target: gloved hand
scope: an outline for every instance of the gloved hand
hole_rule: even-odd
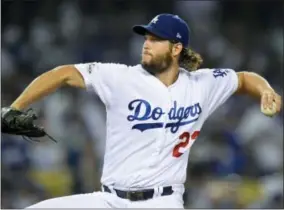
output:
[[[31,139],[31,137],[43,137],[47,135],[52,140],[56,142],[53,138],[46,133],[43,127],[38,127],[40,126],[35,125],[34,121],[37,119],[37,115],[30,109],[29,111],[25,112],[13,109],[14,108],[9,107],[5,107],[1,110],[2,132],[3,133],[15,135],[20,135],[24,137],[28,137],[31,141],[39,142],[39,140]]]

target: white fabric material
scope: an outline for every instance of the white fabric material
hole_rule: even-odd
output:
[[[51,199],[43,201],[29,207],[28,208],[34,209],[43,208],[75,208],[79,209],[86,208],[183,208],[183,203],[181,195],[177,193],[167,196],[161,196],[151,199],[144,201],[135,201],[133,202],[126,199],[119,198],[114,194],[109,193],[105,192],[94,192],[94,193],[74,195],[56,198]]]
[[[203,124],[210,114],[226,101],[236,90],[239,83],[236,73],[230,69],[203,69],[190,73],[182,68],[176,82],[168,88],[159,80],[143,69],[141,65],[129,66],[119,64],[94,62],[94,63],[79,64],[75,65],[83,77],[90,91],[95,91],[106,106],[107,118],[106,149],[104,159],[103,173],[101,180],[102,184],[125,190],[130,189],[153,188],[159,186],[167,186],[184,183],[186,178],[186,171],[190,149]],[[174,149],[176,154],[180,157],[173,157]]]
[[[177,81],[168,88],[156,78],[143,69],[140,65],[134,66],[129,66],[117,64],[89,63],[75,65],[83,77],[89,90],[96,92],[106,106],[107,118],[106,129],[106,148],[101,183],[109,187],[113,193],[101,192],[63,197],[47,200],[34,205],[29,208],[154,208],[183,208],[183,197],[189,153],[191,147],[196,140],[203,124],[212,112],[225,102],[237,89],[238,81],[236,73],[229,69],[203,69],[190,73],[181,68]],[[144,201],[133,202],[118,197],[113,189],[126,190],[139,190],[155,188],[154,198]],[[163,186],[172,186],[174,193],[168,196],[161,196]]]

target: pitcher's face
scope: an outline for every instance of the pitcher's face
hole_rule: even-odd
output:
[[[152,35],[148,34],[146,35],[145,36],[145,40],[143,46],[141,63],[143,68],[152,74],[161,73],[167,70],[172,63],[173,61],[172,51],[170,43],[168,40],[164,40]]]

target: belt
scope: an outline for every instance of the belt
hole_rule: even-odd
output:
[[[132,201],[140,201],[149,199],[153,198],[155,190],[154,189],[150,189],[135,191],[124,191],[116,189],[114,189],[118,197]],[[166,186],[168,187],[163,187],[163,191],[161,195],[162,196],[171,195],[173,192],[172,186]],[[110,188],[104,185],[103,184],[103,188],[105,192],[111,193],[111,192]]]

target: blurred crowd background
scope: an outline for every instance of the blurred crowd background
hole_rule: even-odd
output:
[[[245,70],[254,71],[265,77],[279,93],[283,96],[283,1],[189,1],[157,0],[147,1],[117,0],[32,0],[26,1],[4,0],[0,2],[2,7],[1,28],[1,107],[10,105],[31,81],[40,74],[59,65],[94,61],[123,63],[131,65],[139,62],[143,38],[132,33],[131,25],[148,23],[158,13],[175,13],[188,21],[191,29],[191,47],[202,55],[204,61],[203,68],[231,68],[237,71]],[[189,159],[185,198],[186,208],[283,208],[283,115],[271,118],[265,117],[260,112],[258,101],[244,96],[233,96],[209,118],[192,150]],[[40,116],[39,123],[45,126],[50,135],[57,139],[58,144],[47,140],[39,144],[32,144],[19,137],[1,134],[1,208],[22,208],[44,199],[66,195],[90,192],[100,190],[100,180],[105,138],[105,110],[98,98],[83,91],[69,88],[63,88],[32,106]]]

